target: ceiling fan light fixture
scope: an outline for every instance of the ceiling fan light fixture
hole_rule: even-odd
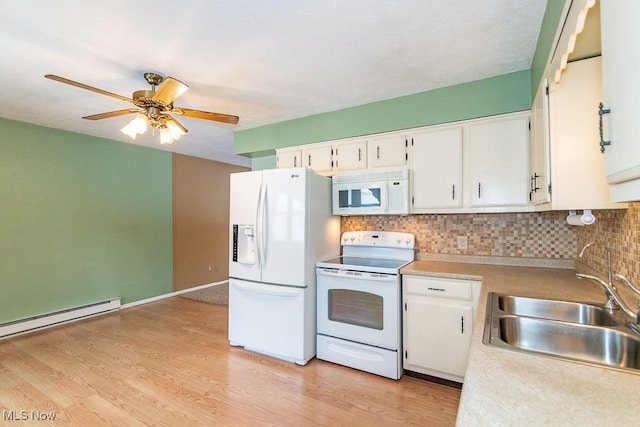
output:
[[[147,129],[147,119],[145,115],[139,112],[134,119],[121,129],[121,133],[122,132],[130,137],[135,140],[136,136],[139,134],[143,134]]]
[[[160,134],[161,144],[171,144],[186,133],[176,124],[174,120],[169,119],[165,121],[165,125],[160,127]]]

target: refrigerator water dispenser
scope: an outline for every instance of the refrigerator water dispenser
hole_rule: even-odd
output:
[[[244,264],[256,264],[256,253],[255,242],[254,225],[243,225],[233,224],[233,244],[232,261]]]

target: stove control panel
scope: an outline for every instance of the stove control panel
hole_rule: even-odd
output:
[[[413,249],[415,246],[415,238],[413,234],[401,232],[381,231],[351,231],[342,233],[341,246],[374,246],[392,248],[408,248]]]

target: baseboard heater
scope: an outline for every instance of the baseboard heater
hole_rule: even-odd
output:
[[[121,305],[120,297],[109,300],[85,305],[67,309],[8,322],[0,324],[0,339],[46,328],[77,320],[111,312],[119,309]]]

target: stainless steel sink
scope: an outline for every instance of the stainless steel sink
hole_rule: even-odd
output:
[[[591,325],[606,325],[614,326],[620,324],[604,308],[596,305],[574,302],[544,299],[507,295],[497,295],[497,308],[504,313],[520,316],[524,316],[542,318]]]
[[[534,318],[514,316],[499,316],[500,341],[519,349],[534,352],[585,362],[621,368],[627,368],[640,369],[640,340],[628,333],[614,329],[552,321]]]
[[[488,297],[488,301],[483,342],[488,345],[518,351],[618,369],[640,374],[640,335],[636,333],[614,318],[605,310],[595,305],[576,302],[551,300],[490,293]]]

